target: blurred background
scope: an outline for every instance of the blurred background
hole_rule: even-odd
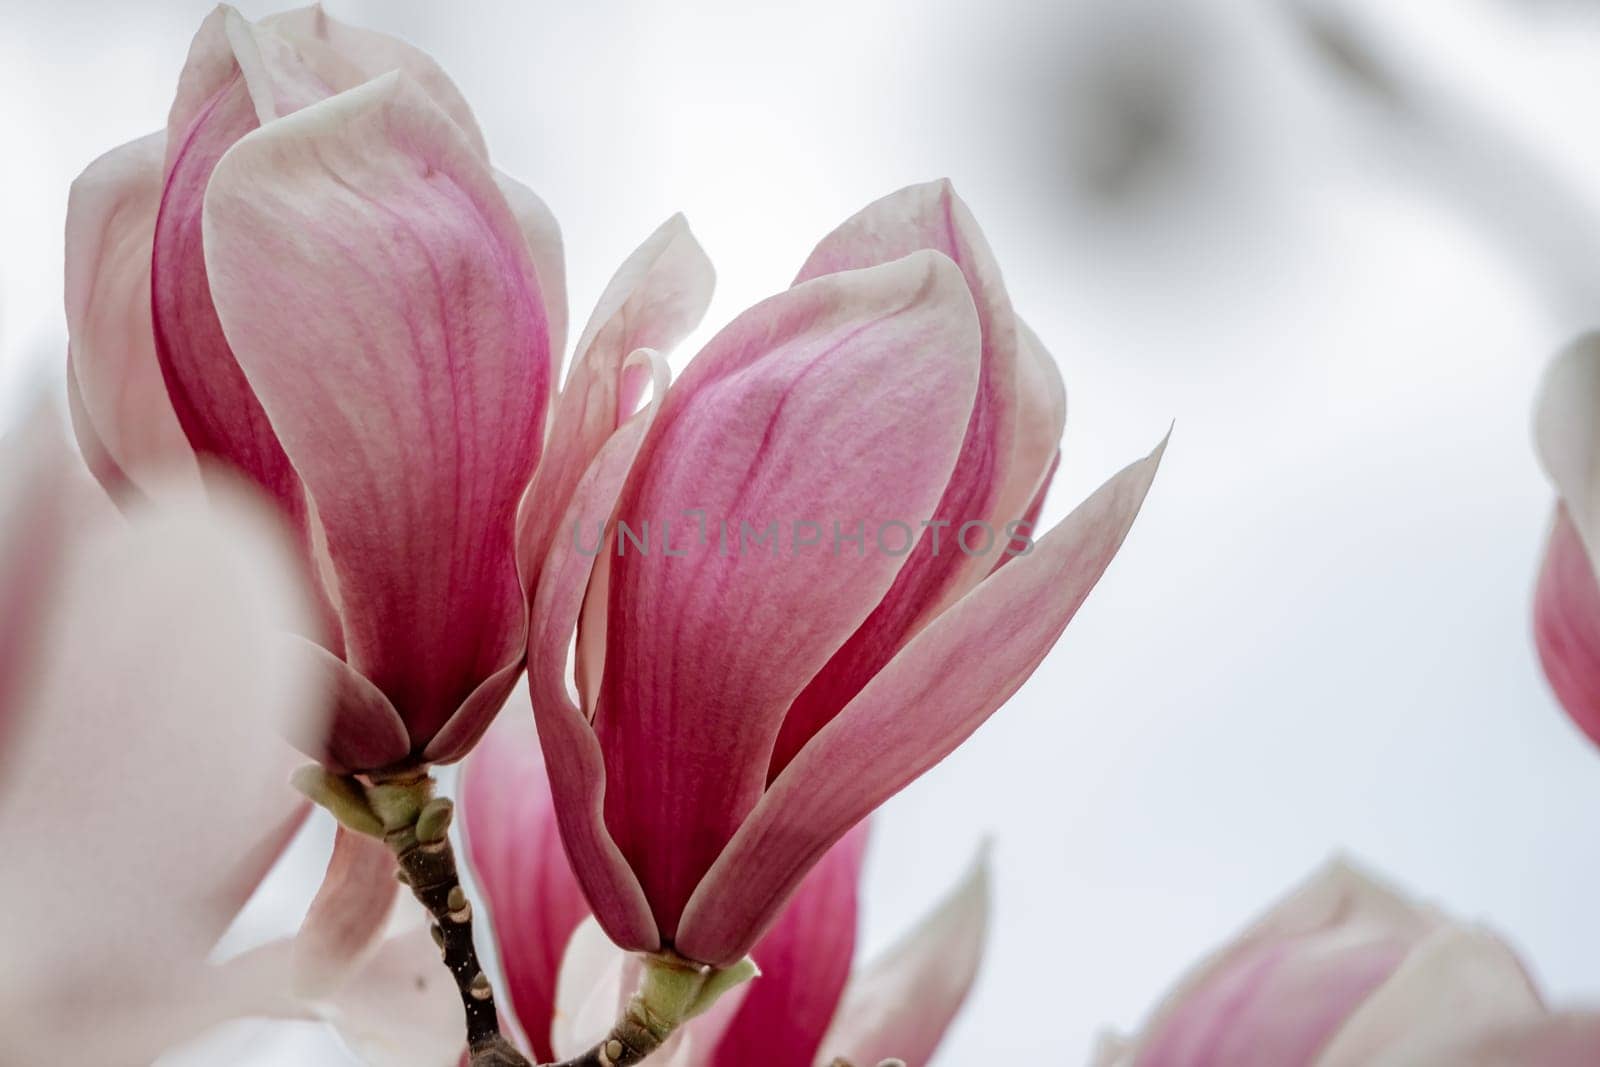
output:
[[[878,821],[868,872],[865,942],[884,948],[947,888],[987,836],[998,880],[986,973],[939,1062],[1081,1062],[1102,1027],[1132,1028],[1183,968],[1335,851],[1510,937],[1558,1003],[1600,997],[1600,758],[1565,720],[1542,681],[1531,645],[1528,607],[1552,497],[1530,449],[1530,408],[1541,367],[1559,346],[1600,319],[1600,3],[1506,0],[1316,3],[1310,0],[814,1],[798,5],[329,0],[331,14],[406,37],[438,58],[474,105],[498,165],[539,190],[562,222],[576,326],[619,261],[665,216],[682,209],[720,270],[710,328],[788,282],[816,239],[870,200],[908,183],[949,175],[996,247],[1014,301],[1058,358],[1070,395],[1064,463],[1045,517],[1051,521],[1177,423],[1163,471],[1125,550],[1035,678],[970,744],[887,806]],[[62,392],[61,232],[69,181],[100,152],[160,126],[204,1],[0,3],[0,423],[40,389]],[[243,941],[293,929],[319,875],[330,831],[316,827],[234,934]],[[253,1063],[352,1063],[329,1038],[307,1027],[262,1034]]]

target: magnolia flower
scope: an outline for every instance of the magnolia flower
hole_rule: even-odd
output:
[[[1448,1064],[1452,1067],[1573,1067],[1600,1062],[1600,1015],[1552,1015],[1514,954],[1494,935],[1413,903],[1347,865],[1335,861],[1179,982],[1134,1040],[1106,1039],[1095,1062],[1098,1067],[1406,1067],[1421,1064]]]
[[[991,253],[966,207],[945,182],[905,189],[872,205],[820,243],[792,288],[748,310],[709,342],[676,383],[607,440],[576,490],[546,554],[534,603],[528,667],[534,709],[551,776],[558,824],[577,878],[599,923],[621,948],[730,967],[754,947],[811,868],[867,813],[950,752],[1020,686],[1048,651],[1120,546],[1153,476],[1160,451],[1118,474],[1061,524],[1035,541],[1028,532],[1055,464],[1066,404],[1055,364],[1012,310]],[[566,664],[575,627],[577,701],[569,694]]]
[[[263,514],[233,493],[222,493],[210,511],[189,500],[117,514],[71,453],[49,413],[40,411],[0,447],[0,740],[0,907],[9,918],[0,966],[0,1063],[143,1064],[164,1047],[232,1014],[296,1013],[284,975],[286,945],[212,964],[211,950],[302,820],[306,806],[285,784],[295,754],[277,735],[283,729],[315,725],[310,678],[276,651],[271,635],[306,613],[286,552]]]
[[[984,946],[988,879],[982,865],[899,945],[857,974],[851,973],[857,938],[857,889],[866,838],[864,823],[833,847],[807,876],[777,922],[752,951],[762,976],[726,995],[714,1009],[687,1024],[651,1061],[667,1067],[813,1067],[826,1067],[839,1057],[860,1067],[871,1067],[892,1056],[916,1067],[926,1064],[972,984]],[[594,924],[560,842],[548,782],[533,731],[504,717],[464,765],[462,803],[469,853],[483,890],[507,980],[510,1004],[540,1063],[582,1052],[610,1026],[628,989],[626,959]]]
[[[1559,494],[1534,604],[1534,636],[1543,667],[1555,694],[1577,725],[1600,745],[1600,593],[1594,561],[1600,545],[1600,406],[1600,335],[1588,335],[1570,346],[1550,367],[1543,382],[1536,418],[1536,439],[1540,457]]]
[[[173,471],[195,472],[196,457],[229,467],[263,489],[293,529],[321,610],[302,651],[316,662],[338,704],[330,729],[304,742],[328,767],[342,772],[393,769],[460,758],[505,699],[524,663],[527,606],[515,553],[517,510],[539,460],[565,318],[560,239],[550,214],[532,193],[490,168],[474,118],[450,81],[428,57],[387,36],[343,25],[312,7],[253,23],[220,6],[196,34],[165,129],[97,159],[73,186],[67,229],[67,296],[74,419],[83,448],[103,482],[126,500]]]

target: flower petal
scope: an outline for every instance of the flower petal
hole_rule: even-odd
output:
[[[368,1067],[458,1067],[464,1043],[459,995],[448,971],[440,965],[438,949],[424,926],[389,938],[361,971],[334,997],[332,1021],[343,1039]]]
[[[1200,965],[1168,995],[1147,1024],[1142,1038],[1128,1047],[1118,1062],[1143,1067],[1198,1067],[1215,1064],[1308,1067],[1363,999],[1390,977],[1410,951],[1442,927],[1443,920],[1341,862],[1333,862]]]
[[[20,426],[0,440],[0,601],[7,607],[0,619],[0,798],[4,793],[6,763],[12,754],[6,742],[21,721],[39,675],[52,604],[63,566],[63,546],[74,530],[75,497],[93,497],[95,492],[78,471],[51,411],[41,402]]]
[[[151,320],[150,271],[152,245],[163,180],[164,133],[155,133],[115,149],[94,161],[72,185],[67,210],[65,302],[70,342],[69,375],[82,406],[74,422],[86,457],[102,453],[112,467],[98,466],[95,471],[109,492],[121,492],[129,484],[148,492],[152,478],[197,477],[193,454],[174,414],[157,357]],[[105,475],[113,466],[119,477]]]
[[[563,240],[557,220],[544,201],[523,184],[496,170],[496,182],[517,220],[536,268],[547,316],[551,365],[551,401],[557,400],[556,384],[560,381],[559,371],[565,347],[568,324],[568,302]]]
[[[1591,1012],[1540,1016],[1528,1021],[1496,1028],[1437,1051],[1429,1062],[1459,1067],[1589,1067],[1600,1062],[1600,1015]]]
[[[868,206],[823,240],[802,269],[799,280],[883,263],[925,248],[945,254],[959,266],[976,307],[982,336],[979,380],[958,459],[936,509],[919,517],[949,525],[917,530],[919,540],[881,603],[799,696],[785,718],[771,761],[769,780],[775,779],[813,735],[831,720],[921,625],[990,572],[1001,555],[957,550],[954,541],[967,521],[986,522],[993,528],[1017,516],[995,514],[1011,475],[1017,416],[1017,325],[999,271],[980,229],[947,180],[905,188]]]
[[[561,528],[573,534],[556,536],[542,567],[532,606],[528,660],[529,686],[562,838],[575,873],[601,926],[616,944],[634,951],[657,951],[661,942],[641,887],[605,826],[603,812],[607,773],[599,743],[586,714],[572,701],[568,685],[568,656],[577,620],[594,568],[595,556],[580,544],[581,531],[609,523],[619,493],[659,404],[658,398],[613,434],[575,488]],[[659,374],[665,375],[664,362],[652,357]]]
[[[292,744],[336,773],[349,773],[363,769],[388,767],[405,759],[411,745],[403,722],[386,696],[351,667],[315,643],[291,634],[283,639],[315,680],[317,691],[326,695],[331,714],[329,723],[319,723],[315,733],[289,737]]]
[[[466,761],[461,780],[461,816],[471,862],[484,895],[505,975],[510,1004],[540,1063],[555,1059],[550,1037],[562,956],[575,928],[591,914],[560,841],[548,776],[531,717],[522,708],[500,716]]]
[[[627,954],[610,941],[596,922],[586,918],[574,931],[562,948],[558,990],[551,1035],[555,1055],[564,1059],[580,1056],[610,1031],[629,992],[626,980],[629,971]]]
[[[326,875],[293,943],[293,986],[299,995],[314,999],[331,993],[362,965],[377,946],[394,905],[397,889],[394,855],[384,841],[339,827]]]
[[[803,520],[881,539],[887,527],[891,543],[933,510],[955,460],[975,384],[978,340],[970,299],[955,265],[938,253],[920,253],[881,267],[832,275],[795,287],[752,308],[711,340],[668,393],[617,508],[618,523],[656,538],[653,550],[628,549],[620,534],[610,566],[607,655],[594,725],[606,755],[606,823],[640,879],[662,932],[671,938],[690,893],[764,790],[768,760],[784,712],[805,684],[881,599],[903,561],[892,551],[795,546],[791,528]],[[695,538],[695,510],[724,534]],[[745,543],[745,532],[770,534],[766,546]]]
[[[1590,738],[1600,745],[1600,589],[1590,557],[1565,505],[1558,503],[1536,589],[1534,608],[1534,637],[1544,672],[1561,705]]]
[[[1450,924],[1437,928],[1408,954],[1403,963],[1351,1014],[1315,1062],[1315,1067],[1400,1067],[1420,1063],[1457,1063],[1453,1058],[1435,1058],[1443,1045],[1492,1033],[1497,1028],[1544,1016],[1543,1004],[1522,964],[1506,945],[1487,931]],[[1321,1013],[1319,1004],[1300,1006],[1309,1013]]]
[[[304,675],[274,649],[273,634],[303,622],[304,608],[286,552],[257,512],[247,512],[226,493],[210,507],[194,502],[75,532],[36,693],[10,761],[0,816],[0,850],[8,855],[0,907],[29,919],[7,931],[8,952],[0,955],[0,983],[28,1023],[24,1034],[7,1024],[8,1052],[34,1032],[58,1049],[61,1035],[91,1016],[101,1028],[114,1012],[140,1004],[159,1014],[165,996],[187,994],[188,972],[200,965],[280,849],[304,807],[286,782],[295,755],[277,738],[316,705]]]
[[[831,1063],[838,1056],[857,1064],[874,1064],[892,1057],[905,1061],[909,1067],[925,1067],[974,984],[987,939],[990,904],[990,879],[986,848],[970,872],[936,909],[892,949],[852,981],[822,1047],[818,1065]]]
[[[607,286],[576,348],[571,374],[556,403],[548,451],[530,489],[520,521],[519,546],[526,581],[532,585],[577,482],[603,444],[632,411],[622,400],[625,362],[640,347],[666,353],[699,323],[709,302],[714,278],[712,266],[679,214],[659,227],[621,266]]]
[[[727,963],[739,957],[825,849],[874,808],[948,754],[1020,687],[1048,652],[1119,549],[1147,493],[1166,442],[1150,455],[1119,472],[1031,549],[985,581],[916,636],[829,725],[819,732],[768,790],[695,893],[686,910],[678,940],[679,952],[712,963]]]
[[[867,839],[867,824],[863,823],[832,848],[808,875],[776,924],[751,953],[762,973],[751,985],[740,1007],[717,1044],[708,1067],[743,1067],[756,1062],[768,1067],[810,1067],[848,981],[856,946],[858,887]],[[877,1057],[861,1061],[876,1065]]]
[[[218,7],[204,22],[194,39],[171,113],[166,138],[167,165],[151,253],[152,328],[162,373],[178,420],[194,450],[234,466],[273,497],[298,530],[306,527],[305,498],[292,466],[231,353],[213,305],[202,238],[203,199],[215,165],[233,144],[262,122],[319,98],[326,91],[289,55],[283,42],[260,32],[229,7]]]
[[[995,514],[1003,522],[1022,521],[1030,532],[1034,530],[1049,486],[1059,463],[1061,441],[1067,413],[1067,397],[1059,369],[1032,329],[1018,317],[1017,397],[1018,401],[1014,447],[1006,484],[997,501]],[[995,564],[996,568],[1013,557],[1001,554]]]
[[[241,140],[215,169],[205,200],[205,246],[217,311],[243,370],[314,500],[339,588],[348,662],[387,695],[406,724],[417,756],[454,711],[490,675],[521,658],[525,607],[513,553],[514,511],[538,458],[548,384],[548,351],[542,302],[528,249],[490,174],[453,123],[402,75],[390,75],[279,120]]]
[[[1553,361],[1543,377],[1535,420],[1535,438],[1541,461],[1556,487],[1591,559],[1600,558],[1600,422],[1600,333],[1591,333],[1575,341]]]
[[[427,54],[400,39],[384,33],[347,24],[327,14],[320,3],[267,17],[259,25],[291,43],[305,63],[334,92],[343,92],[391,71],[401,71],[411,79],[456,123],[480,158],[488,156],[482,133],[463,95],[442,68]]]

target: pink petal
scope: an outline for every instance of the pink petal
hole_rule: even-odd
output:
[[[1556,696],[1576,724],[1595,742],[1600,745],[1600,590],[1593,565],[1566,507],[1558,504],[1536,589],[1534,609],[1534,637],[1544,671]]]
[[[279,120],[240,141],[217,167],[206,194],[205,247],[217,309],[238,361],[313,497],[340,592],[347,661],[388,696],[406,724],[416,757],[483,680],[521,658],[525,607],[512,549],[516,506],[538,458],[548,384],[548,351],[542,302],[528,249],[492,177],[455,125],[405,77],[392,74]]]
[[[699,323],[708,304],[714,277],[710,263],[690,232],[681,214],[666,221],[625,261],[609,283],[576,348],[572,372],[556,403],[548,451],[530,489],[520,523],[519,548],[528,582],[532,585],[579,478],[607,439],[632,412],[622,401],[625,360],[639,347],[666,353]]]
[[[766,1067],[810,1067],[849,978],[856,945],[858,886],[867,838],[867,826],[864,822],[832,848],[808,875],[776,924],[751,953],[761,971],[717,1045],[707,1067],[744,1067],[758,1062]]]
[[[798,519],[863,528],[866,538],[915,526],[935,506],[959,447],[977,372],[976,324],[960,273],[938,253],[919,253],[886,266],[824,277],[769,299],[742,315],[708,344],[669,392],[617,507],[617,518],[636,532],[654,528],[654,551],[619,549],[611,560],[606,663],[594,724],[606,756],[606,823],[640,879],[664,936],[672,938],[690,893],[762,793],[770,753],[784,712],[804,685],[882,598],[903,560],[889,551],[784,544]],[[760,531],[774,524],[770,549],[739,545],[743,530]],[[696,545],[694,509],[702,509],[712,531]],[[727,554],[720,548],[719,523],[729,523]]]
[[[1066,421],[1067,399],[1059,368],[1032,329],[1018,318],[1017,402],[1016,440],[1006,482],[995,509],[1002,524],[1020,520],[1029,536],[1035,531],[1045,497],[1060,460],[1060,444]],[[1013,558],[1001,552],[996,568]]]
[[[306,525],[306,505],[298,477],[230,351],[214,309],[202,241],[202,209],[206,188],[218,159],[240,138],[277,114],[320,98],[326,90],[282,51],[283,44],[258,31],[230,8],[219,7],[206,19],[194,40],[171,114],[166,139],[167,163],[151,259],[151,295],[156,352],[177,418],[195,451],[234,466],[272,495],[298,529]]]
[[[482,134],[464,97],[451,79],[432,58],[410,44],[385,33],[350,25],[327,14],[319,4],[269,16],[259,26],[288,41],[315,75],[334,92],[346,91],[391,71],[401,71],[418,86],[456,123],[480,158],[488,155]]]
[[[292,744],[336,773],[349,773],[363,769],[388,767],[405,759],[411,744],[403,722],[386,696],[364,677],[318,644],[289,634],[284,639],[317,683],[317,691],[327,696],[331,720],[309,735],[289,737]]]
[[[543,200],[525,186],[501,172],[495,171],[496,180],[521,229],[537,272],[548,324],[552,387],[550,397],[553,404],[558,395],[553,386],[560,381],[559,371],[566,342],[568,313],[563,241],[557,221]]]
[[[1487,1035],[1502,1027],[1544,1017],[1545,1007],[1519,959],[1504,943],[1486,931],[1453,924],[1441,924],[1412,948],[1398,968],[1352,1013],[1316,1061],[1316,1067],[1400,1067],[1420,1063],[1457,1063],[1454,1059],[1440,1056],[1443,1047]],[[1319,1010],[1316,1004],[1290,1005],[1290,1010],[1306,1015]]]
[[[193,454],[173,412],[156,354],[151,320],[150,269],[153,236],[161,194],[165,134],[157,133],[114,149],[91,164],[73,184],[67,210],[65,301],[70,342],[69,377],[81,405],[74,421],[86,457],[105,457],[95,470],[108,491],[118,492],[131,485],[148,492],[154,479],[197,474]]]
[[[918,250],[931,249],[949,256],[960,267],[975,304],[982,335],[979,383],[958,460],[936,509],[917,517],[950,523],[946,530],[916,528],[921,539],[880,604],[804,690],[786,716],[771,761],[769,780],[775,779],[813,735],[829,722],[935,611],[954,600],[992,570],[999,556],[952,550],[963,523],[983,520],[996,529],[1016,515],[998,516],[995,510],[1009,481],[1018,415],[1016,320],[993,257],[975,220],[946,180],[906,188],[868,206],[822,241],[802,269],[799,281],[886,262]],[[936,534],[940,537],[940,550],[933,549]]]
[[[339,827],[330,861],[323,881],[294,942],[294,989],[307,998],[323,997],[342,984],[378,944],[395,901],[397,889],[394,854],[382,840]]]
[[[295,728],[316,702],[304,676],[275,651],[274,634],[303,623],[304,607],[283,545],[226,493],[211,507],[189,503],[153,514],[139,512],[126,527],[114,522],[74,527],[34,695],[9,760],[0,811],[0,848],[8,856],[0,907],[29,921],[8,927],[7,952],[0,954],[0,982],[29,1023],[24,1034],[6,1025],[9,1053],[27,1046],[30,1031],[58,1050],[61,1034],[90,1020],[109,1041],[109,1018],[138,1004],[142,1015],[162,1012],[189,970],[198,967],[251,891],[303,807],[286,780],[296,759],[277,734]]]
[[[658,407],[655,401],[614,433],[576,487],[560,528],[567,532],[556,537],[542,567],[532,606],[527,672],[540,741],[546,758],[560,831],[573,869],[602,928],[617,945],[634,951],[657,951],[661,942],[641,887],[607,829],[603,817],[606,771],[599,743],[587,717],[568,694],[567,667],[569,650],[595,560],[580,545],[580,533],[609,522],[619,492]],[[662,376],[665,364],[655,359]]]
[[[1441,919],[1340,862],[1329,865],[1185,978],[1158,1009],[1140,1038],[1118,1062],[1145,1067],[1220,1065],[1291,1067],[1321,1063],[1320,1054],[1366,998],[1398,971],[1407,955],[1441,928]]]
[[[522,676],[525,663],[520,657],[509,662],[487,678],[467,697],[424,750],[423,759],[430,764],[448,764],[464,758],[487,730]]]
[[[906,938],[852,981],[822,1047],[819,1065],[839,1056],[857,1064],[874,1064],[891,1057],[903,1060],[911,1067],[925,1067],[969,993],[978,971],[986,945],[990,904],[990,880],[986,853],[937,909],[922,921]]]
[[[822,852],[875,807],[948,754],[1022,685],[1053,645],[1114,556],[1141,506],[1165,445],[1122,470],[1026,553],[1002,568],[918,634],[800,754],[770,788],[707,875],[685,912],[677,943],[679,952],[714,963],[730,962],[742,954]]]
[[[461,786],[461,817],[471,861],[487,903],[513,1011],[541,1062],[552,1060],[551,1031],[561,959],[572,933],[590,912],[561,844],[548,777],[532,720],[521,708],[501,716],[464,764]]]

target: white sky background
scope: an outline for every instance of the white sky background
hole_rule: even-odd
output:
[[[1045,515],[1051,521],[1177,422],[1164,469],[1124,552],[1033,681],[966,747],[884,809],[869,864],[866,947],[884,947],[947,887],[985,835],[993,835],[998,883],[993,944],[981,985],[940,1061],[1080,1063],[1100,1026],[1131,1027],[1181,970],[1333,851],[1344,850],[1463,916],[1486,920],[1514,940],[1557,1001],[1600,997],[1592,947],[1600,941],[1600,758],[1565,721],[1544,686],[1531,647],[1528,606],[1551,496],[1532,456],[1528,421],[1538,372],[1555,347],[1600,318],[1600,21],[1581,2],[1470,0],[1348,5],[1423,103],[1400,118],[1314,64],[1279,3],[1246,1],[1032,3],[811,2],[788,11],[751,5],[445,3],[330,0],[334,15],[404,35],[443,62],[475,107],[497,162],[545,196],[566,233],[575,335],[610,271],[664,216],[683,209],[721,274],[710,327],[787,283],[817,238],[868,201],[910,182],[949,175],[989,233],[1016,303],[1060,361],[1071,400],[1064,467]],[[69,180],[100,151],[160,126],[203,2],[0,1],[0,418],[63,375],[60,233]],[[1106,170],[1127,131],[1101,89],[1127,82],[1140,115],[1171,135],[1131,171]],[[258,1063],[347,1062],[304,1042],[260,1045]],[[259,909],[261,923],[293,927],[286,907]],[[1121,194],[1097,194],[1092,175],[1110,173]]]

